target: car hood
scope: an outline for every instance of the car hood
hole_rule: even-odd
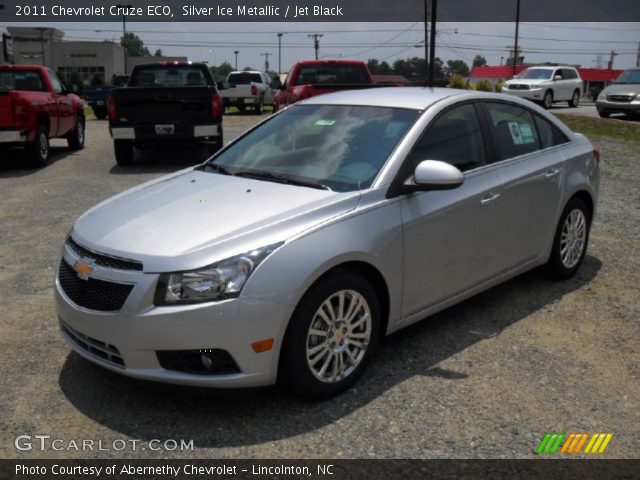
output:
[[[146,272],[186,270],[196,268],[253,249],[287,240],[316,225],[355,208],[361,195],[357,192],[341,193],[304,187],[203,172],[190,169],[128,190],[99,204],[81,216],[74,225],[72,236],[76,242],[92,250],[123,258],[142,261]]]
[[[632,95],[640,93],[640,84],[612,84],[604,89],[601,93],[603,93],[606,95]]]

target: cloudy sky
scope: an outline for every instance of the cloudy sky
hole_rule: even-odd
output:
[[[392,63],[395,59],[424,55],[424,32],[422,23],[232,23],[159,23],[127,22],[127,30],[139,35],[152,52],[159,48],[166,55],[187,57],[193,61],[207,61],[212,65],[227,61],[234,65],[234,51],[238,50],[238,67],[243,68],[249,66],[263,68],[265,59],[264,53],[269,53],[270,70],[278,70],[278,32],[282,32],[282,71],[287,71],[295,61],[314,57],[313,40],[307,35],[320,32],[320,58],[380,59]],[[617,53],[614,63],[614,69],[636,66],[640,37],[640,23],[543,23],[521,22],[520,27],[520,44],[527,62],[552,62],[578,64],[584,67],[606,67],[611,50]],[[513,45],[514,23],[466,23],[439,23],[437,29],[437,55],[445,60],[463,58],[469,65],[476,54],[484,55],[490,65],[497,65],[508,56],[508,47]],[[54,27],[64,31],[66,40],[119,40],[123,26],[116,22],[93,23],[83,22],[0,24],[0,32],[8,25]]]

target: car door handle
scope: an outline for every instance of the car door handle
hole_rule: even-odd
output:
[[[497,193],[488,193],[480,202],[482,206],[484,206],[488,205],[492,202],[498,199],[501,195]]]
[[[545,179],[549,180],[555,178],[560,172],[560,170],[558,169],[552,169],[546,172],[545,175]]]

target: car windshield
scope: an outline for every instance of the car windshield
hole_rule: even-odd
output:
[[[640,70],[627,70],[621,74],[618,78],[615,83],[622,84],[640,84]]]
[[[162,87],[183,86],[203,86],[209,84],[201,68],[185,65],[162,66],[161,67],[153,66],[137,68],[134,72],[129,82],[129,86],[158,86]]]
[[[553,71],[548,69],[527,69],[517,76],[517,78],[524,79],[551,79],[551,74],[552,76]]]
[[[415,110],[365,106],[319,105],[299,105],[286,110],[257,128],[213,159],[208,165],[212,171],[248,176],[274,181],[327,188],[336,191],[352,191],[369,187],[396,146],[421,113]]]
[[[23,70],[11,70],[9,71],[0,71],[0,91],[16,90],[23,91],[45,91],[41,77],[37,71]]]

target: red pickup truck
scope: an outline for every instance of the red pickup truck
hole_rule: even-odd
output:
[[[0,65],[0,146],[23,146],[31,163],[36,166],[46,166],[49,162],[49,138],[66,138],[70,148],[74,150],[83,148],[85,136],[85,120],[83,112],[84,103],[78,96],[68,91],[64,84],[52,70],[38,65]]]
[[[285,82],[276,95],[274,103],[274,111],[310,97],[341,90],[372,88],[375,83],[365,62],[350,60],[311,60],[298,62],[293,66]]]

